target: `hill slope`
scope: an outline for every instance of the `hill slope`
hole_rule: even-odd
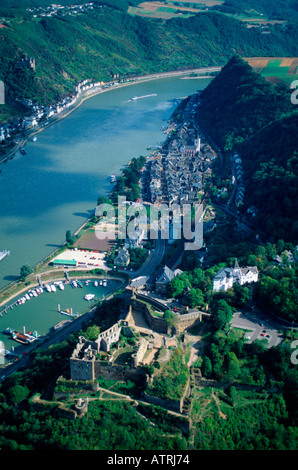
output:
[[[298,158],[296,137],[298,132],[298,113],[290,99],[290,92],[284,84],[274,85],[270,84],[250,67],[244,60],[235,56],[226,65],[219,74],[202,93],[201,97],[202,103],[198,112],[199,119],[218,145],[222,148],[227,169],[230,154],[236,151],[242,156],[244,175],[244,183],[246,188],[243,212],[251,205],[255,205],[258,210],[254,222],[256,227],[264,237],[273,241],[280,239],[297,243],[298,239],[298,225],[296,221],[298,193]]]
[[[177,18],[166,22],[129,16],[125,13],[109,7],[97,5],[93,10],[73,16],[65,16],[57,15],[53,17],[35,18],[26,16],[14,18],[1,29],[0,40],[0,79],[6,83],[8,107],[1,107],[0,121],[13,112],[16,98],[27,98],[42,102],[51,102],[72,90],[78,81],[87,78],[107,81],[116,73],[121,77],[173,70],[179,68],[223,64],[235,53],[247,56],[298,56],[298,47],[296,41],[298,26],[294,24],[287,29],[273,27],[270,35],[262,35],[261,31],[254,29],[248,29],[238,21],[215,13],[203,13],[185,20]],[[27,72],[17,71],[15,66],[22,52],[35,58],[36,70]]]

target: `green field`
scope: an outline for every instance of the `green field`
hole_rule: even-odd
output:
[[[294,81],[298,79],[298,57],[288,57],[268,58],[264,57],[262,58],[247,58],[248,63],[265,78],[269,81],[274,83],[283,82],[289,85]]]

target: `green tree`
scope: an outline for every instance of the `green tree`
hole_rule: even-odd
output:
[[[72,245],[74,241],[74,239],[73,238],[70,230],[67,230],[66,235],[66,242],[70,245]]]
[[[20,403],[21,402],[27,397],[29,393],[29,389],[25,386],[22,386],[17,384],[13,386],[8,390],[8,399],[11,403],[16,404]]]
[[[226,375],[228,379],[229,380],[233,380],[237,378],[239,376],[240,372],[240,364],[238,359],[235,353],[230,351],[225,359],[226,365]]]
[[[171,327],[175,326],[177,319],[176,315],[170,310],[166,310],[164,313],[164,319],[170,327]]]
[[[100,327],[97,325],[92,325],[87,328],[85,333],[84,336],[87,340],[91,341],[95,341],[100,333]]]
[[[20,275],[22,279],[24,279],[28,276],[33,272],[32,267],[31,269],[30,265],[26,264],[22,266],[20,270]]]
[[[204,304],[204,296],[202,290],[198,288],[193,288],[189,291],[187,301],[188,305],[192,308],[196,307],[200,307],[201,308]]]
[[[228,326],[232,318],[232,308],[228,305],[226,301],[222,299],[220,299],[217,303],[214,309],[213,320],[214,327],[217,329],[226,329]]]
[[[175,276],[170,282],[167,287],[168,293],[169,296],[173,298],[174,298],[182,294],[183,290],[184,290],[185,284],[181,278],[179,277],[181,276]]]
[[[202,365],[201,371],[202,369],[202,375],[208,378],[210,378],[212,375],[212,363],[209,357],[206,355],[203,360]]]

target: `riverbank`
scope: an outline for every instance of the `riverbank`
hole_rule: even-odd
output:
[[[118,281],[122,283],[118,286],[117,285],[117,290],[121,289],[125,287],[127,283],[127,279],[118,275],[113,276],[107,273],[100,275],[92,274],[92,270],[83,272],[78,270],[77,272],[71,272],[68,277],[72,280],[101,280],[106,279],[112,281]],[[3,311],[11,308],[11,304],[13,304],[16,299],[29,291],[34,289],[40,286],[39,282],[35,279],[36,275],[32,276],[30,284],[25,285],[19,290],[16,291],[8,297],[4,301],[0,303],[0,316]],[[66,276],[56,270],[50,269],[46,274],[42,280],[42,284],[51,284],[58,281],[65,282],[66,280]]]
[[[49,119],[47,124],[43,124],[24,132],[20,141],[16,143],[15,147],[2,156],[0,156],[0,165],[6,162],[14,156],[21,148],[25,146],[26,142],[37,134],[48,128],[63,119],[67,117],[76,110],[88,99],[100,94],[120,88],[129,86],[148,81],[174,77],[181,75],[184,79],[183,75],[196,74],[216,73],[220,71],[222,67],[220,66],[216,66],[212,67],[207,67],[191,69],[180,71],[163,72],[144,76],[136,77],[129,79],[125,82],[108,82],[105,88],[96,89],[95,91],[91,90],[88,90],[78,98],[78,101],[68,109],[62,112],[59,115]],[[189,78],[196,79],[201,79],[210,78],[210,76],[202,75]],[[21,137],[20,135],[16,137]]]
[[[172,77],[176,75],[179,77],[186,77],[190,72],[193,74],[195,70],[190,70],[186,71],[177,71],[160,74],[150,75],[136,78],[132,81],[123,83],[104,89],[98,90],[94,93],[89,90],[87,95],[81,96],[79,101],[70,109],[58,116],[49,123],[48,126],[53,125],[58,122],[58,120],[63,119],[68,116],[82,104],[86,100],[98,94],[104,93],[113,89],[124,87],[146,81],[153,81],[160,78],[165,78]],[[48,254],[40,261],[34,262],[35,263],[30,265],[33,267],[35,279],[38,274],[42,274],[44,277],[44,273],[50,271],[49,263],[53,257],[66,247],[66,243],[61,243],[57,249]],[[19,281],[21,280],[15,277],[15,280],[1,289],[0,294],[0,301],[1,305],[6,304],[8,299],[12,296],[17,296],[19,289],[26,288],[25,284]],[[42,128],[36,129],[26,136],[28,140],[35,134],[42,131],[45,127],[44,125]],[[90,220],[89,216],[85,221],[75,232],[75,234],[83,230]],[[196,72],[201,73],[206,73],[206,68],[202,69],[196,69]],[[23,160],[25,166],[27,160]],[[17,269],[25,262],[23,261]],[[195,83],[195,87],[200,86]],[[201,76],[197,78],[206,78]],[[182,94],[176,96],[183,96]]]

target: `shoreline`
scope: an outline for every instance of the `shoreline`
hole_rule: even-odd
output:
[[[188,75],[191,73],[205,73],[211,69],[212,71],[221,70],[219,66],[215,67],[210,67],[191,69],[180,71],[165,72],[152,75],[148,75],[134,78],[132,81],[122,83],[92,92],[88,91],[82,95],[74,105],[59,116],[57,116],[50,122],[46,125],[40,126],[36,129],[32,131],[20,141],[16,148],[3,158],[0,162],[0,167],[1,169],[1,164],[11,159],[16,152],[25,145],[27,141],[35,135],[39,133],[63,119],[67,117],[78,108],[87,100],[95,96],[115,89],[137,84],[143,82],[156,80],[166,78],[177,77],[182,76],[183,79],[189,78],[182,75]],[[19,282],[19,278],[0,289],[0,293],[5,295],[5,291]],[[89,217],[74,233],[78,233],[87,224],[91,217]],[[196,77],[189,77],[191,79],[211,78],[208,76],[198,76]],[[58,250],[56,249],[47,255],[45,259],[49,258]],[[7,301],[7,299],[0,302],[0,307],[4,305]],[[32,265],[33,270],[42,262],[40,261],[33,266]],[[64,243],[58,248],[58,249],[63,248]],[[35,277],[38,273],[38,270],[35,274]],[[19,294],[14,294],[15,296]]]
[[[0,158],[0,166],[4,163],[13,158],[17,151],[24,147],[28,140],[35,136],[37,134],[48,128],[68,116],[77,109],[87,100],[100,94],[120,88],[137,84],[143,82],[173,77],[183,75],[187,75],[191,73],[206,73],[206,71],[216,72],[221,70],[221,66],[210,66],[208,67],[204,67],[193,69],[189,69],[182,71],[176,71],[164,72],[136,77],[131,79],[127,79],[131,81],[129,81],[115,85],[112,81],[107,83],[111,85],[107,88],[88,93],[88,90],[85,94],[78,98],[78,102],[74,104],[71,108],[66,111],[59,116],[54,117],[52,121],[48,122],[48,124],[39,126],[35,129],[29,130],[29,134],[23,137],[21,141],[12,149],[1,157]],[[199,76],[195,77],[189,77],[191,79],[195,79],[214,78],[211,76]],[[185,79],[188,77],[181,77]]]
[[[106,279],[113,280],[121,282],[120,288],[127,282],[123,277],[119,276],[112,276],[106,272],[105,274],[97,275],[91,273],[91,268],[90,271],[86,270],[86,272],[78,271],[78,275],[74,276],[73,274],[68,277],[78,279],[83,279],[99,280]],[[9,310],[11,306],[6,304],[16,299],[20,295],[26,292],[39,286],[39,284],[37,281],[32,284],[26,286],[16,293],[12,295],[0,304],[0,309],[2,309],[0,313],[4,310]],[[65,276],[57,277],[50,278],[43,282],[49,284],[58,281],[65,281]],[[48,272],[56,272],[58,271],[51,270]],[[0,317],[1,319],[1,314]]]

